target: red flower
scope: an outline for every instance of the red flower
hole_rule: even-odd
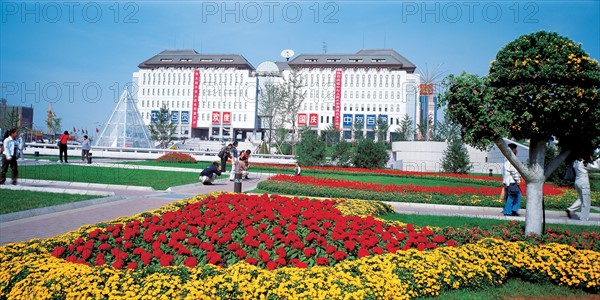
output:
[[[363,248],[361,248],[358,252],[357,254],[358,258],[362,258],[370,255],[370,253],[367,249]]]
[[[127,266],[126,268],[130,270],[134,270],[137,269],[138,265],[137,262],[130,262]]]
[[[118,270],[123,268],[123,266],[124,262],[122,260],[118,259],[112,264],[112,266],[113,268],[118,269]]]
[[[304,248],[304,254],[306,258],[310,258],[312,255],[316,254],[316,250],[313,248]]]
[[[329,259],[325,257],[318,257],[316,260],[316,264],[319,265],[328,265],[329,263]]]
[[[189,257],[185,259],[184,264],[186,266],[190,268],[195,268],[197,266],[198,262],[195,257]]]
[[[333,255],[333,258],[339,261],[346,259],[347,255],[347,253],[343,251],[335,251]]]
[[[246,258],[247,254],[247,252],[243,249],[237,249],[235,253],[238,258],[242,259]]]
[[[164,255],[160,256],[160,265],[164,267],[169,266],[173,260],[173,256],[169,254],[162,254]]]
[[[261,250],[258,251],[258,256],[261,260],[264,264],[265,263],[269,261],[270,261],[270,256],[267,251],[261,249]]]
[[[252,258],[247,258],[246,261],[248,264],[254,265],[257,265],[258,262],[256,258],[254,258],[250,257]]]
[[[431,240],[436,243],[440,243],[440,244],[445,242],[446,241],[446,237],[441,235],[438,235],[436,236]]]
[[[273,261],[268,261],[266,264],[266,266],[268,270],[272,270],[276,269],[277,265],[277,263]]]
[[[355,249],[356,245],[353,241],[348,240],[344,242],[344,246],[347,250],[351,252],[352,251]]]
[[[65,252],[65,248],[62,246],[57,246],[52,253],[52,256],[57,257],[57,258],[61,256]]]

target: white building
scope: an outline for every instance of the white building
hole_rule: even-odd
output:
[[[255,125],[254,121],[256,100],[256,78],[251,76],[254,68],[243,56],[234,54],[212,55],[200,54],[193,50],[166,50],[141,63],[138,71],[133,73],[133,83],[137,84],[138,90],[134,97],[145,124],[149,125],[152,117],[156,115],[164,104],[172,114],[172,120],[178,124],[177,138],[185,138],[218,139],[222,137],[230,138],[232,129],[244,133],[253,130]]]
[[[288,77],[291,71],[295,70],[303,77],[305,98],[298,115],[297,122],[298,127],[308,126],[319,132],[332,125],[343,131],[344,138],[352,139],[352,125],[361,121],[368,137],[373,137],[372,129],[379,117],[390,124],[387,139],[393,135],[403,117],[407,114],[416,126],[418,119],[420,77],[414,73],[416,66],[392,49],[359,50],[356,54],[300,54],[288,62],[277,62],[276,65],[282,77],[267,80],[280,81]],[[210,55],[200,54],[193,50],[166,50],[139,65],[139,71],[133,73],[133,80],[138,87],[136,102],[145,124],[149,124],[153,115],[157,113],[162,105],[166,105],[173,114],[173,120],[178,123],[178,137],[183,138],[221,139],[222,137],[229,138],[232,128],[240,138],[245,138],[258,127],[257,116],[257,81],[268,79],[260,76],[249,62],[242,55]]]

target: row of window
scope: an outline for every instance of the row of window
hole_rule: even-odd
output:
[[[142,96],[191,96],[191,89],[163,89],[154,88],[150,89],[142,88],[141,93]],[[209,96],[230,96],[234,97],[241,96],[249,97],[249,92],[253,89],[246,88],[238,90],[239,89],[218,89],[201,89],[201,94]]]
[[[142,84],[144,85],[148,84],[157,85],[192,85],[193,73],[142,73]],[[227,85],[244,83],[243,77],[244,75],[240,73],[232,74],[226,74],[220,73],[216,74],[208,73],[201,73],[201,82],[210,83],[217,83]]]
[[[172,101],[160,100],[142,100],[140,101],[142,109],[146,107],[151,108],[158,108],[163,106],[163,105],[167,107],[168,108],[190,108],[190,101],[178,101],[170,100]]]
[[[215,101],[203,101],[201,107],[203,109],[221,109],[221,108],[225,109],[248,109],[248,102],[232,101],[229,102]],[[232,107],[232,102],[233,102],[233,108]],[[228,105],[225,104],[228,103]]]
[[[394,104],[387,105],[389,104],[359,104],[357,103],[353,105],[351,104],[344,104],[342,110],[343,112],[350,111],[364,111],[371,112],[369,111],[377,112],[375,111],[384,112],[394,112]],[[304,102],[303,107],[304,112],[318,111],[320,106],[316,103],[310,103]],[[333,110],[332,103],[321,103],[320,107],[320,111],[328,111]],[[400,112],[400,104],[396,104],[396,112]]]

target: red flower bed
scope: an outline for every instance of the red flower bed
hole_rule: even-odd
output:
[[[325,186],[335,188],[342,188],[360,190],[367,190],[379,192],[390,192],[403,193],[407,192],[426,193],[436,193],[450,195],[457,195],[474,194],[484,196],[497,196],[500,190],[499,187],[489,187],[451,186],[428,186],[412,185],[378,184],[370,182],[348,181],[350,180],[320,178],[309,176],[294,176],[279,174],[269,178],[268,180],[290,182],[319,186]],[[544,195],[558,195],[564,193],[563,189],[558,188],[550,185],[544,185]],[[525,195],[526,186],[522,181],[521,189]]]
[[[165,162],[184,163],[197,163],[197,160],[190,155],[185,153],[173,152],[169,152],[171,153],[167,153],[156,159],[157,162]]]
[[[89,265],[110,265],[117,269],[125,268],[133,269],[154,265],[166,266],[183,265],[190,267],[207,264],[227,266],[241,260],[268,269],[289,266],[304,268],[316,265],[332,265],[339,261],[415,248],[419,250],[432,249],[441,246],[457,246],[457,242],[437,234],[426,228],[416,232],[412,226],[389,226],[371,217],[344,216],[334,207],[335,201],[331,200],[320,201],[267,195],[222,194],[216,198],[209,196],[203,201],[186,205],[178,211],[170,212],[123,224],[119,224],[93,230],[69,245],[55,247],[52,255],[77,263]]]

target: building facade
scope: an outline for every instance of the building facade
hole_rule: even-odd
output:
[[[345,139],[352,139],[353,127],[362,126],[364,133],[367,137],[374,138],[374,129],[379,118],[390,125],[385,139],[392,139],[405,114],[417,125],[420,118],[419,84],[421,79],[415,72],[416,66],[393,49],[360,50],[353,54],[301,54],[286,62],[275,62],[280,76],[269,76],[268,81],[279,83],[288,79],[293,73],[301,79],[303,98],[296,120],[296,126],[300,128],[307,126],[318,132],[332,127],[341,130]],[[246,139],[251,132],[260,131],[257,108],[259,98],[257,88],[265,79],[242,55],[210,55],[200,54],[193,50],[166,50],[139,65],[139,70],[133,74],[133,81],[137,84],[138,90],[134,97],[144,123],[148,126],[163,104],[169,109],[177,125],[178,138],[229,139],[234,133],[236,138]]]

